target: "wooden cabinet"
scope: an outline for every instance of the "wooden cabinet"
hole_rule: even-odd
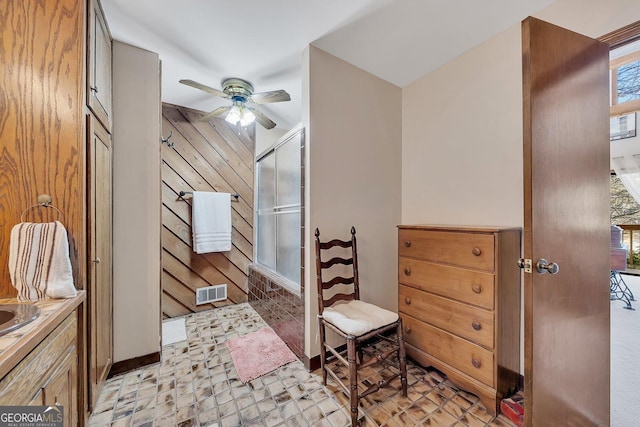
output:
[[[398,250],[399,310],[405,332],[404,336],[408,355],[425,366],[432,366],[444,372],[450,380],[479,397],[491,413],[496,413],[501,399],[518,384],[520,356],[520,271],[516,264],[520,253],[521,230],[510,228],[488,228],[425,226],[400,226],[398,233]]]
[[[77,373],[78,359],[75,348],[73,352],[68,353],[49,381],[43,388],[43,404],[49,406],[62,406],[64,409],[64,426],[76,426],[78,417],[77,410]]]
[[[31,405],[56,405],[64,407],[64,425],[71,427],[78,426],[78,360],[77,356],[78,330],[77,312],[74,311],[6,375],[0,381],[0,406],[18,406],[27,403]]]
[[[89,210],[88,214],[89,256],[90,263],[89,268],[88,296],[89,348],[88,372],[89,382],[89,405],[93,408],[112,364],[113,346],[112,246],[112,156],[110,136],[94,116],[88,115],[88,188]]]
[[[96,0],[89,0],[88,28],[87,71],[87,104],[95,116],[109,132],[111,132],[112,112],[112,41],[106,20],[100,2]]]
[[[87,291],[88,295],[88,348],[89,410],[93,410],[113,361],[113,305],[112,262],[112,140],[111,136],[112,124],[112,41],[107,23],[99,0],[88,0],[87,47],[87,105],[91,113],[87,117],[87,191],[88,277]]]

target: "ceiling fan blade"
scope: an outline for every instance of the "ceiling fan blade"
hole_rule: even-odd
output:
[[[208,121],[214,118],[216,118],[222,116],[228,112],[231,108],[231,106],[228,106],[224,107],[220,107],[205,115],[197,119],[197,121]]]
[[[290,101],[291,99],[289,94],[284,90],[278,90],[274,91],[252,94],[248,99],[255,104],[263,104],[277,102]]]
[[[221,91],[188,79],[183,79],[178,82],[201,90],[221,97],[225,98],[229,97],[225,93]]]
[[[256,120],[259,124],[267,129],[271,129],[275,127],[276,123],[271,120],[265,115],[261,112],[253,108],[247,107],[249,110],[253,112],[256,118]]]

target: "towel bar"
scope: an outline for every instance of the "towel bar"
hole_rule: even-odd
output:
[[[193,192],[191,191],[180,191],[179,194],[179,199],[180,199],[184,200],[184,196],[188,194],[193,194]],[[239,201],[238,200],[240,196],[239,194],[235,193],[230,195],[235,198],[235,201]]]

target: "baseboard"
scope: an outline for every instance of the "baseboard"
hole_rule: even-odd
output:
[[[113,364],[108,374],[108,378],[138,369],[151,364],[159,362],[161,359],[161,352],[156,352],[126,360],[120,361]]]

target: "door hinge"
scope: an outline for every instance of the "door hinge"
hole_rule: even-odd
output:
[[[532,272],[532,261],[533,260],[529,259],[520,258],[517,263],[519,268],[524,269],[524,272],[527,273],[531,274]]]

